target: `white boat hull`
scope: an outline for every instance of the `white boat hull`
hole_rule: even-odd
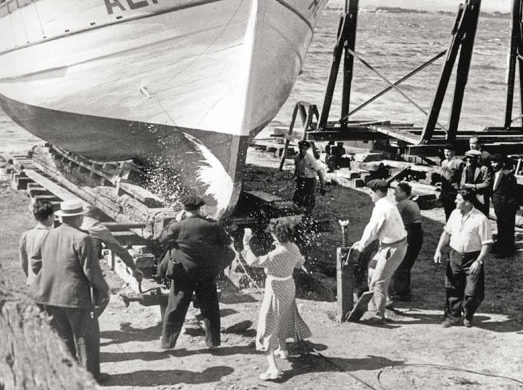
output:
[[[27,5],[16,8],[11,1],[3,8],[12,8],[0,15],[0,103],[8,115],[36,136],[76,153],[98,160],[135,159],[154,164],[165,164],[179,171],[205,172],[183,179],[187,185],[204,194],[216,208],[215,216],[222,216],[236,204],[241,186],[241,175],[248,141],[274,117],[287,98],[301,68],[316,22],[327,0],[218,0],[167,1],[157,0],[27,0]]]

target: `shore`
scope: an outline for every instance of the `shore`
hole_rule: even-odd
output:
[[[146,307],[135,303],[126,309],[117,294],[127,289],[111,270],[104,270],[112,289],[111,303],[101,318],[102,371],[110,373],[112,378],[103,386],[112,389],[260,389],[271,388],[294,389],[442,389],[518,389],[523,387],[523,353],[521,348],[523,321],[523,255],[520,243],[518,255],[508,259],[490,258],[486,264],[486,298],[480,307],[474,328],[456,327],[445,329],[440,326],[444,297],[443,277],[444,269],[433,265],[432,256],[443,225],[443,211],[439,209],[423,210],[425,238],[423,249],[413,270],[413,300],[399,304],[395,310],[387,313],[392,320],[384,326],[371,326],[360,323],[335,323],[336,302],[320,300],[301,285],[298,301],[299,310],[312,331],[313,337],[306,346],[290,343],[290,360],[281,362],[283,377],[275,382],[262,382],[257,378],[266,366],[264,355],[254,350],[254,338],[261,291],[251,290],[247,292],[226,291],[221,298],[222,330],[222,347],[213,352],[205,348],[203,331],[194,317],[197,312],[190,308],[185,329],[174,351],[164,351],[159,348],[160,326],[160,312],[157,306]],[[373,208],[369,196],[362,192],[330,185],[324,197],[318,196],[314,217],[330,220],[331,231],[310,236],[311,264],[315,269],[324,269],[329,277],[335,260],[335,250],[342,242],[337,220],[350,219],[349,242],[358,240]],[[27,197],[11,189],[3,180],[0,184],[1,233],[0,252],[0,286],[23,294],[25,290],[24,278],[17,261],[17,243],[21,233],[32,226]],[[291,160],[282,172],[277,171],[279,160],[251,150],[248,157],[245,184],[247,190],[263,190],[286,199],[291,199],[294,186]],[[523,232],[518,228],[518,241],[523,240]]]

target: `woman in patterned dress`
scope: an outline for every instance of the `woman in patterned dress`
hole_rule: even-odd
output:
[[[283,358],[289,357],[285,343],[287,338],[303,339],[311,336],[310,330],[301,317],[298,312],[295,299],[295,284],[292,276],[295,268],[301,268],[304,263],[304,259],[297,246],[292,242],[293,232],[293,226],[289,218],[280,218],[272,221],[269,225],[269,230],[274,240],[275,248],[266,255],[258,257],[251,250],[249,244],[251,238],[250,231],[246,230],[243,240],[244,249],[243,256],[248,264],[255,267],[263,267],[267,276],[265,284],[265,292],[259,315],[256,340],[256,349],[265,352],[269,365],[268,370],[260,375],[260,379],[267,380],[277,379],[280,374],[276,363],[275,354]]]

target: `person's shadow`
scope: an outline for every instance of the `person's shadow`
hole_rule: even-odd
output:
[[[175,385],[180,383],[193,384],[200,384],[218,382],[224,377],[234,372],[233,367],[223,366],[208,367],[201,372],[195,371],[175,369],[163,370],[143,370],[126,373],[111,375],[110,379],[102,385],[109,386],[121,386],[125,387],[136,386],[142,386],[146,387],[157,386]]]
[[[101,342],[100,346],[105,346],[110,345],[116,342],[118,343],[133,342],[137,341],[144,342],[156,340],[159,338],[161,330],[161,324],[159,324],[145,328],[135,328],[129,323],[120,323],[120,330],[100,331],[100,339],[112,339],[109,341]]]
[[[284,383],[295,376],[317,372],[346,372],[350,374],[353,371],[372,371],[384,368],[404,365],[406,361],[400,360],[392,360],[384,357],[371,355],[363,358],[350,359],[346,358],[331,357],[322,351],[327,349],[326,345],[318,344],[313,344],[309,342],[289,344],[289,356],[288,361],[291,363],[292,369],[284,372],[281,377],[273,382]]]
[[[149,361],[162,360],[169,356],[180,358],[200,354],[210,354],[217,356],[244,355],[253,354],[258,354],[258,353],[253,342],[245,345],[223,346],[214,350],[210,350],[207,348],[195,349],[188,350],[184,348],[178,348],[165,350],[149,351],[127,352],[101,352],[100,357],[101,362],[116,362],[136,360]]]
[[[488,314],[480,313],[473,316],[473,327],[496,332],[517,332],[522,330],[521,325],[516,321],[505,315],[500,315],[498,314],[493,317]],[[403,310],[400,308],[396,308],[391,311],[396,315],[395,321],[391,323],[399,326],[413,324],[439,324],[444,321],[443,310],[439,313],[428,313],[413,309]],[[501,320],[492,320],[497,317],[504,318]]]

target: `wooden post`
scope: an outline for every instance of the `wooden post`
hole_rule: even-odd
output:
[[[509,62],[508,66],[507,89],[504,128],[506,129],[510,128],[512,120],[511,121],[512,116],[514,92],[516,65],[518,46],[518,39],[520,39],[520,31],[519,31],[521,19],[520,10],[520,0],[513,0],[512,15],[512,29],[510,43]]]
[[[281,158],[279,167],[279,171],[282,171],[285,161],[291,136],[292,136],[295,123],[298,112],[301,102],[297,102],[293,111],[293,112],[291,121],[287,135],[287,137],[285,141],[284,148]]]
[[[344,118],[348,116],[350,107],[350,102],[351,90],[353,75],[353,69],[354,57],[346,50],[344,50],[344,58],[343,75],[344,75],[343,82],[342,95],[341,118]],[[345,46],[353,51],[355,50],[356,41],[357,21],[359,2],[359,0],[350,0],[348,8],[346,12],[349,22],[346,40],[344,43],[344,49],[345,49]]]
[[[468,78],[472,56],[475,37],[480,10],[481,0],[469,0],[467,3],[467,11],[464,20],[466,31],[461,43],[461,49],[457,69],[457,73],[455,87],[448,128],[447,141],[454,142],[458,128],[461,112],[464,94]]]
[[[348,251],[348,247],[338,247],[336,252],[337,266],[337,305],[336,322],[344,322],[348,314],[352,309],[354,305],[353,295],[354,281],[353,269],[350,263],[344,264]]]

